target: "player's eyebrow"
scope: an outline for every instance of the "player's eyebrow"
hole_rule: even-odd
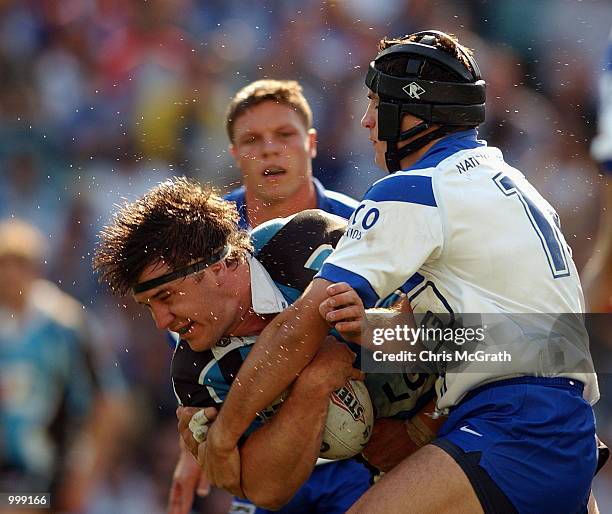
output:
[[[138,304],[143,305],[149,305],[151,300],[159,298],[162,295],[170,291],[166,290],[168,289],[162,288],[152,295],[147,295],[147,296],[146,300],[142,301],[137,301]]]

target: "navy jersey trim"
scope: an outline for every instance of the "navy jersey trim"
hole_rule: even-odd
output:
[[[238,222],[239,228],[246,230],[250,228],[246,203],[245,192],[245,187],[241,186],[224,196],[223,199],[227,201],[231,201],[235,203],[240,218]]]
[[[468,478],[480,502],[485,514],[519,514],[517,510],[506,495],[490,476],[479,464],[483,452],[464,452],[463,449],[446,439],[441,438],[433,441],[431,444],[437,446],[450,456],[462,469]]]
[[[332,191],[326,190],[323,186],[314,176],[312,180],[315,188],[317,199],[317,208],[342,217],[348,219],[358,205],[358,202],[348,196]],[[334,194],[333,198],[330,194]]]
[[[482,140],[477,139],[478,134],[476,129],[471,129],[450,134],[434,144],[415,164],[406,170],[416,170],[436,167],[441,162],[457,152],[476,148],[486,146],[486,142]]]
[[[366,308],[369,308],[375,305],[379,298],[374,289],[371,285],[368,280],[355,273],[337,266],[330,263],[324,263],[321,269],[317,275],[317,278],[322,278],[331,282],[347,282],[354,288],[363,301]]]
[[[405,295],[412,290],[421,283],[425,280],[425,277],[417,272],[416,272],[399,288]]]

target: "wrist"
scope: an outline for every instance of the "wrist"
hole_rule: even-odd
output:
[[[235,434],[227,424],[224,419],[221,411],[210,427],[207,436],[207,441],[213,441],[214,446],[220,451],[230,451],[237,447],[241,434]]]
[[[329,397],[337,388],[335,382],[327,381],[305,370],[305,371],[300,374],[293,385],[292,390],[299,393],[300,395],[309,397],[313,400],[319,399],[324,399],[327,401]]]

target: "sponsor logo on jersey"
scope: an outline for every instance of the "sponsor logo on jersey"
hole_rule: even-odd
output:
[[[218,341],[215,346],[223,348],[223,347],[227,347],[231,342],[231,338],[229,337],[224,337]]]

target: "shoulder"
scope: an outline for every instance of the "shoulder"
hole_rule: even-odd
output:
[[[241,187],[234,189],[225,195],[223,196],[224,200],[238,202],[242,202],[244,198],[245,194],[245,190],[244,186],[241,186]]]
[[[277,243],[286,248],[295,244],[304,244],[308,242],[331,239],[339,239],[346,227],[346,218],[318,209],[309,209],[284,218],[277,218],[266,222],[253,229],[251,236],[256,256],[265,248]]]
[[[85,331],[87,326],[86,317],[83,311],[83,307],[77,300],[61,290],[54,284],[46,280],[38,280],[34,286],[32,294],[32,304],[38,311],[42,313],[53,322],[64,328],[75,332],[81,334]]]
[[[356,200],[344,194],[335,191],[325,190],[325,196],[330,205],[330,212],[343,217],[348,218],[357,207],[359,204]]]
[[[346,218],[350,217],[353,212],[359,204],[357,201],[347,195],[338,192],[325,189],[319,180],[314,177],[313,176],[312,181],[315,187],[317,196],[317,206],[318,208],[336,215]]]
[[[435,207],[437,205],[433,190],[433,175],[434,169],[416,170],[402,171],[381,179],[374,183],[372,187],[365,193],[364,200],[369,200],[377,202],[400,202],[417,204]]]

